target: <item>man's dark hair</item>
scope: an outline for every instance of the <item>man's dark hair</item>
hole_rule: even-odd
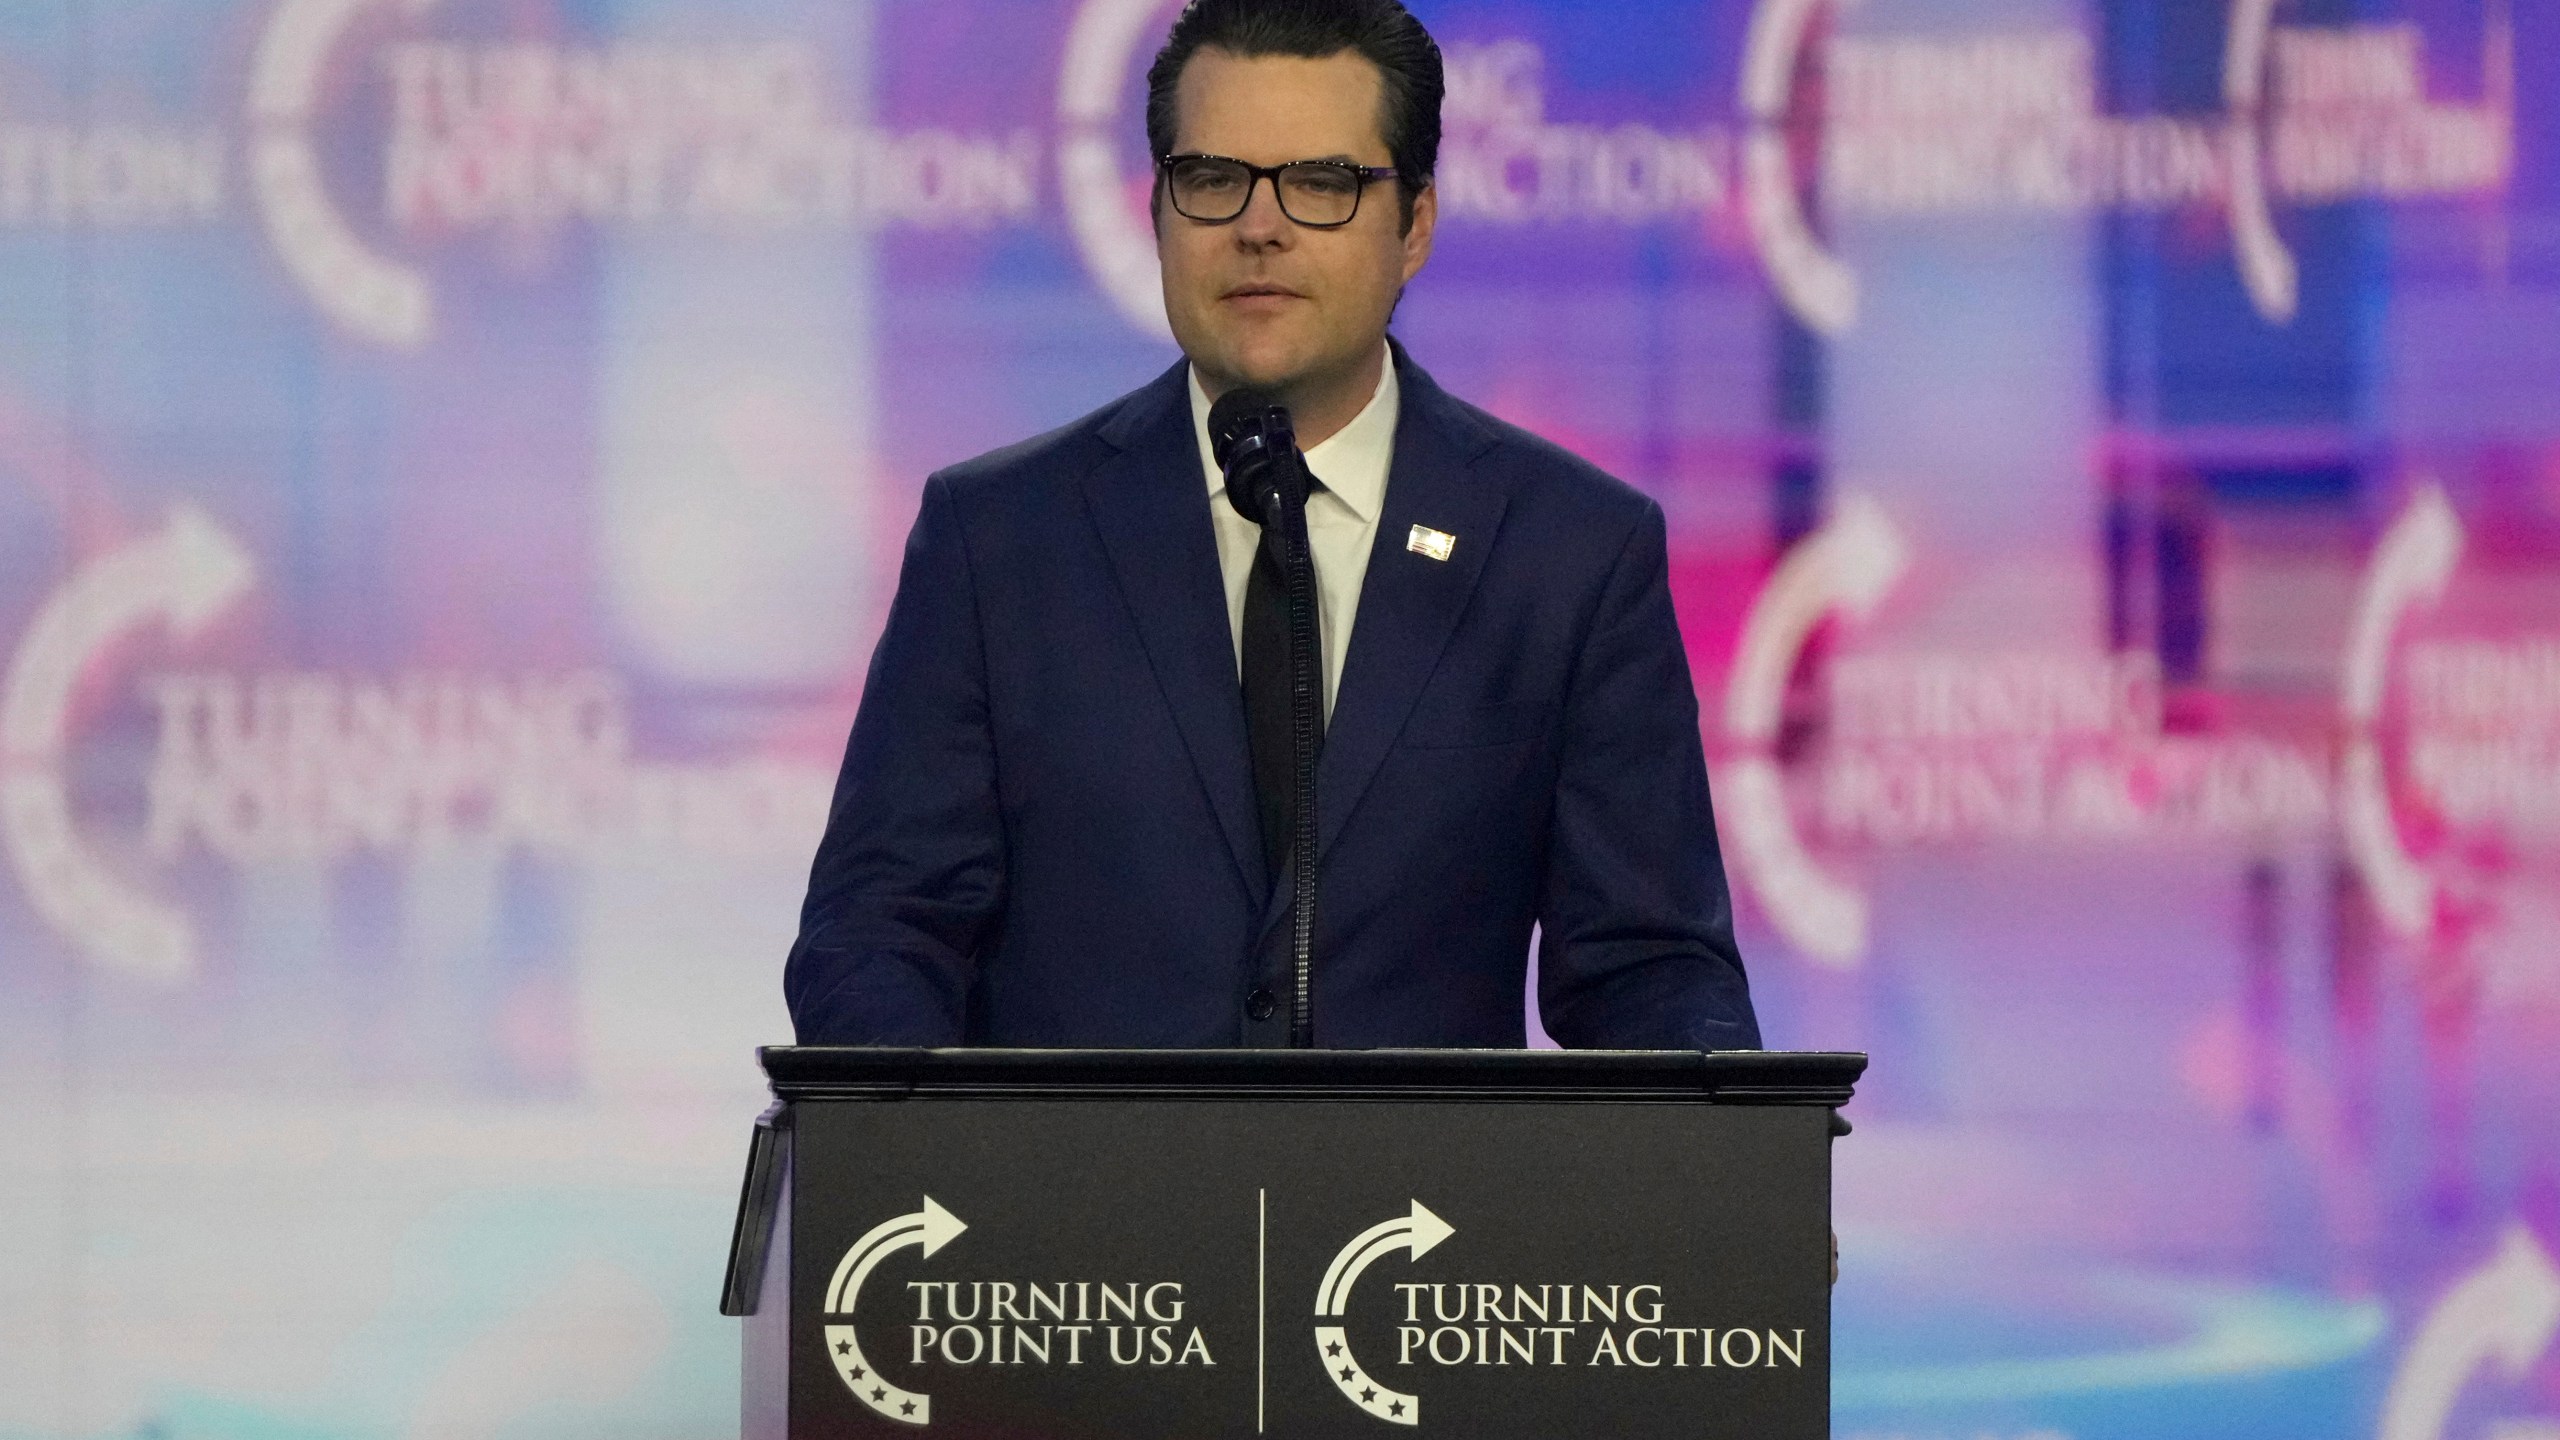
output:
[[[1176,90],[1183,69],[1199,49],[1212,46],[1243,57],[1284,56],[1320,59],[1351,50],[1377,65],[1383,79],[1381,124],[1398,180],[1404,225],[1411,226],[1415,201],[1434,173],[1442,130],[1441,109],[1445,85],[1441,52],[1429,34],[1398,0],[1190,0],[1148,71],[1147,136],[1152,158],[1170,153],[1176,139]]]

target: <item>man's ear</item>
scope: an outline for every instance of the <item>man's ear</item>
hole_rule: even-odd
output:
[[[1414,199],[1411,223],[1406,228],[1403,238],[1403,276],[1407,284],[1418,274],[1431,256],[1436,229],[1437,209],[1436,185],[1426,182]]]

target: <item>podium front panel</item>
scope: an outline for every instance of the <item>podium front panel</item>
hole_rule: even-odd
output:
[[[786,1405],[765,1407],[767,1432],[803,1437],[922,1435],[1193,1440],[1213,1436],[1819,1437],[1828,1433],[1829,1108],[1817,1104],[1715,1103],[1705,1094],[1490,1092],[1445,1085],[1409,1100],[1392,1086],[1176,1094],[1146,1086],[1069,1086],[948,1092],[891,1089],[791,1103],[788,1117],[787,1302],[760,1314],[767,1386],[785,1375]]]

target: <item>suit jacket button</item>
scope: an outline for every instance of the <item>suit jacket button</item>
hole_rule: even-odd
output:
[[[1248,1017],[1256,1022],[1270,1019],[1277,1010],[1277,998],[1269,988],[1255,988],[1247,998],[1246,1007]]]

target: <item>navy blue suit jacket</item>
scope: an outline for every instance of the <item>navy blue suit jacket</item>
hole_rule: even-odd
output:
[[[941,472],[927,481],[893,605],[869,672],[785,980],[799,1039],[814,1044],[1196,1047],[1286,1044],[1287,1006],[1257,1020],[1252,992],[1288,995],[1287,886],[1266,880],[1230,623],[1180,364],[1152,384],[1059,431]],[[1694,692],[1668,589],[1664,516],[1651,500],[1558,448],[1448,396],[1397,348],[1402,405],[1388,487],[1321,761],[1314,1025],[1320,1047],[1521,1046],[1528,941],[1541,926],[1539,1005],[1548,1032],[1568,1047],[1727,1049],[1759,1046],[1710,810]],[[1417,523],[1456,537],[1446,562],[1407,551]]]

